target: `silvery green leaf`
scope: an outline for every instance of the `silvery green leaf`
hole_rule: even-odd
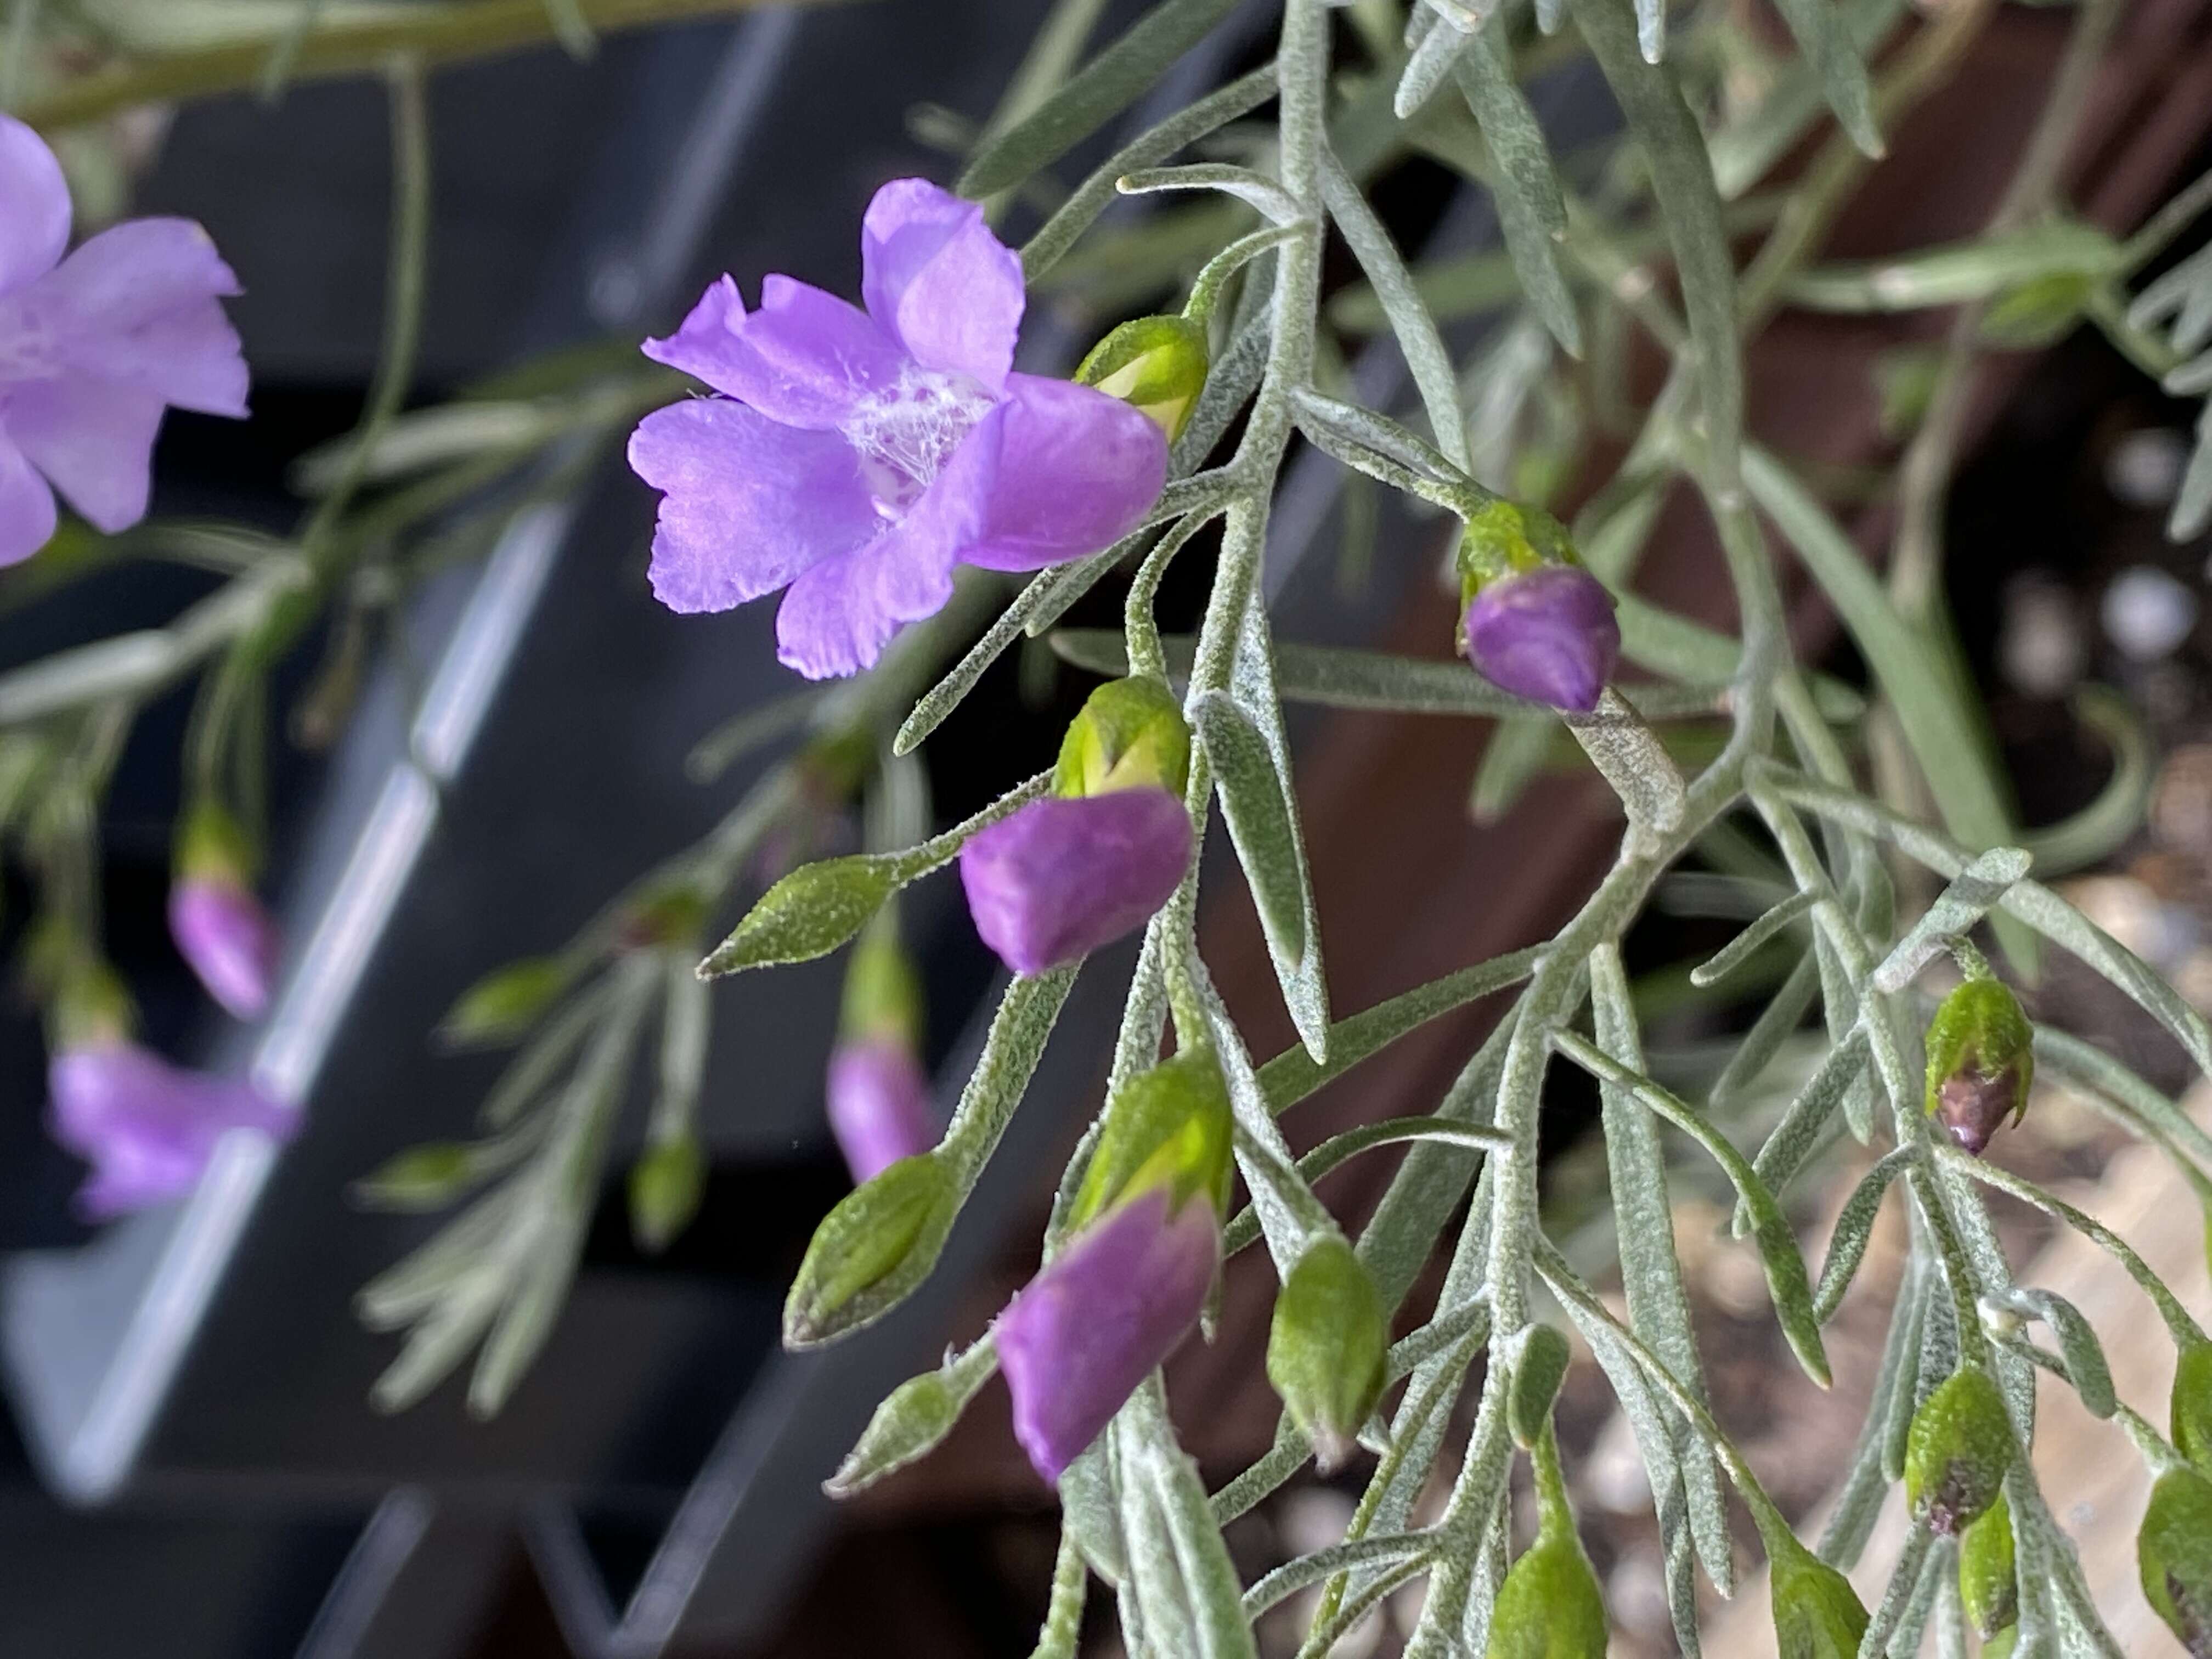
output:
[[[1420,1557],[1434,1549],[1436,1540],[1431,1534],[1416,1531],[1349,1540],[1302,1556],[1264,1575],[1243,1595],[1243,1604],[1245,1617],[1251,1620],[1300,1590],[1355,1566],[1388,1565]]]
[[[1711,147],[1713,172],[1722,198],[1733,201],[1760,179],[1777,161],[1794,149],[1816,120],[1823,99],[1823,80],[1810,63],[1803,59],[1785,65],[1750,111],[1713,134]],[[1878,46],[1906,9],[1907,0],[1844,0],[1842,9],[1851,46],[1863,58]]]
[[[1900,1147],[1884,1156],[1863,1175],[1838,1212],[1814,1294],[1814,1314],[1824,1325],[1835,1316],[1862,1261],[1889,1185],[1918,1157],[1916,1148]]]
[[[2067,1376],[2086,1410],[2099,1419],[2112,1418],[2118,1405],[2109,1367],[2096,1332],[2071,1302],[2054,1292],[2023,1286],[2009,1286],[1996,1294],[1997,1304],[2014,1313],[2037,1319],[2047,1325],[2057,1340]]]
[[[1557,264],[1556,242],[1567,228],[1564,201],[1540,125],[1497,43],[1486,31],[1474,35],[1453,67],[1454,78],[1489,149],[1494,164],[1490,179],[1508,252],[1527,301],[1562,348],[1573,356],[1582,355],[1581,329],[1574,301]]]
[[[924,1372],[897,1387],[878,1406],[861,1437],[823,1488],[830,1497],[841,1498],[852,1496],[930,1453],[956,1425],[967,1404],[998,1370],[994,1340],[988,1334],[933,1370]]]
[[[2195,428],[2195,445],[2166,526],[2168,538],[2177,542],[2187,541],[2201,533],[2212,520],[2212,400],[2208,400]]]
[[[1273,64],[1268,63],[1151,127],[1093,171],[1021,250],[1025,280],[1033,283],[1056,263],[1116,198],[1115,181],[1133,171],[1157,165],[1193,142],[1252,112],[1274,96],[1277,84]]]
[[[1412,1143],[1437,1143],[1480,1153],[1495,1152],[1511,1145],[1504,1133],[1484,1127],[1438,1121],[1429,1116],[1382,1120],[1362,1125],[1326,1139],[1296,1159],[1295,1173],[1310,1188],[1334,1170],[1359,1153],[1379,1147]],[[1225,1258],[1236,1255],[1261,1237],[1260,1217],[1256,1207],[1249,1207],[1231,1218],[1223,1230],[1222,1252]]]
[[[2033,860],[2021,848],[1995,848],[1975,856],[1876,968],[1870,984],[1877,993],[1893,994],[1907,986],[1927,963],[1945,950],[1949,940],[1966,935],[2014,884],[2025,878]]]
[[[1425,482],[1460,486],[1472,484],[1462,469],[1439,449],[1384,414],[1306,388],[1298,388],[1291,394],[1299,423],[1318,443],[1329,443],[1330,452],[1353,465],[1363,465],[1363,460],[1347,454],[1347,451],[1368,450]],[[1470,492],[1475,500],[1487,499],[1487,492],[1478,489]]]
[[[2112,775],[2092,803],[2054,825],[2025,833],[2021,841],[2045,876],[2068,873],[2096,863],[2118,849],[2142,824],[2155,775],[2158,755],[2147,727],[2126,698],[2106,687],[2086,684],[2075,693],[2071,704],[2078,718],[2098,731],[2110,744],[2114,757]]]
[[[1469,803],[1470,817],[1479,826],[1496,823],[1510,812],[1549,760],[1554,717],[1516,716],[1501,720],[1486,744],[1473,781]]]
[[[1777,0],[1777,6],[1822,84],[1826,101],[1855,144],[1869,157],[1880,157],[1886,150],[1873,113],[1864,60],[1845,12],[1832,0]]]
[[[1814,902],[1814,895],[1802,891],[1779,902],[1761,914],[1711,958],[1691,971],[1692,984],[1704,988],[1717,983],[1736,970],[1771,939],[1805,915]]]
[[[2120,246],[2101,229],[2076,222],[2053,219],[2007,234],[1890,258],[1815,268],[1792,279],[1784,290],[1789,302],[1811,310],[1849,313],[1894,312],[1984,301],[2023,283],[2058,276],[2102,277],[2118,267]]]
[[[1837,1106],[1847,1102],[1860,1083],[1869,1054],[1863,1031],[1856,1026],[1830,1048],[1822,1063],[1800,1091],[1756,1156],[1754,1169],[1777,1194],[1784,1193],[1813,1154],[1833,1138]],[[1752,1219],[1747,1206],[1738,1205],[1733,1228],[1739,1237],[1750,1230]]]
[[[1467,463],[1466,435],[1451,361],[1436,325],[1413,285],[1399,250],[1363,193],[1331,151],[1322,149],[1321,180],[1324,204],[1372,285],[1407,365],[1428,418],[1437,449],[1462,470]]]
[[[2154,332],[2163,324],[2170,324],[2164,337],[2176,356],[2186,356],[2212,340],[2212,244],[2207,245],[2149,283],[2130,305],[2126,319],[2134,328]]]
[[[1924,1268],[1917,1256],[1909,1261],[1899,1290],[1866,1414],[1844,1480],[1838,1492],[1816,1552],[1824,1561],[1845,1571],[1856,1564],[1869,1538],[1893,1480],[1884,1465],[1893,1424],[1901,1412],[1908,1418],[1912,1408],[1922,1316],[1929,1293]]]
[[[1088,1584],[1088,1573],[1083,1552],[1066,1524],[1063,1522],[1047,1612],[1029,1659],[1077,1659]]]
[[[1818,987],[1817,963],[1809,957],[1799,962],[1741,1038],[1707,1094],[1713,1114],[1723,1115],[1759,1081],[1810,1009]]]
[[[1121,1429],[1125,1482],[1148,1484],[1172,1551],[1170,1561],[1158,1563],[1160,1580],[1173,1583],[1194,1641],[1186,1650],[1195,1659],[1256,1659],[1256,1650],[1243,1609],[1241,1587],[1194,1463],[1176,1443],[1156,1374],[1125,1407]],[[1135,1562],[1140,1585],[1146,1576],[1141,1558]]]
[[[1071,964],[1034,977],[1017,976],[1006,988],[977,1060],[937,1149],[939,1157],[950,1162],[957,1174],[957,1184],[963,1193],[972,1188],[1020,1102],[1075,980],[1079,964]]]
[[[1116,182],[1116,189],[1123,194],[1136,195],[1167,191],[1206,190],[1227,194],[1257,210],[1278,227],[1301,224],[1304,213],[1299,203],[1275,179],[1249,168],[1222,163],[1199,163],[1134,171]]]
[[[1415,289],[1433,318],[1442,323],[1496,310],[1517,300],[1522,289],[1510,253],[1501,250],[1457,254],[1423,262],[1410,268]],[[1388,326],[1388,319],[1370,284],[1352,284],[1332,295],[1324,310],[1328,323],[1340,331],[1356,335],[1375,334]]]
[[[534,1237],[532,1249],[517,1264],[515,1281],[492,1323],[469,1382],[466,1402],[471,1415],[483,1420],[497,1414],[551,1334],[574,1277],[589,1213],[580,1204],[550,1216]]]
[[[1393,94],[1393,112],[1401,123],[1414,115],[1449,76],[1459,56],[1467,50],[1474,33],[1428,9],[1415,6],[1408,19],[1408,33],[1419,31]]]
[[[995,137],[972,159],[956,187],[960,194],[976,200],[1017,185],[1058,159],[1142,96],[1166,71],[1233,9],[1234,0],[1162,0],[1030,113]]]
[[[1914,1527],[1909,1531],[1879,1601],[1871,1611],[1869,1625],[1859,1648],[1860,1659],[1881,1659],[1899,1650],[1891,1644],[1910,1634],[1906,1654],[1917,1656],[1927,1613],[1932,1610],[1936,1588],[1935,1576],[1951,1558],[1948,1547],[1952,1540],[1938,1540],[1926,1527]]]
[[[1127,1565],[1109,1447],[1115,1437],[1110,1431],[1078,1456],[1063,1474],[1057,1490],[1064,1526],[1092,1570],[1110,1586],[1118,1586],[1126,1580]]]
[[[1566,714],[1565,722],[1594,765],[1621,801],[1632,826],[1658,836],[1669,834],[1681,824],[1686,805],[1686,787],[1680,773],[1653,732],[1616,689],[1607,687],[1592,714]]]
[[[2113,1103],[2135,1121],[2147,1126],[2203,1159],[2212,1160],[2212,1137],[2168,1096],[2093,1044],[2039,1021],[2034,1025],[2033,1048],[2036,1062],[2082,1091]]]
[[[1260,731],[1226,694],[1209,692],[1198,699],[1190,710],[1194,729],[1214,770],[1231,835],[1250,885],[1273,957],[1285,976],[1296,975],[1305,950],[1304,921],[1308,906],[1304,872],[1280,777]]]

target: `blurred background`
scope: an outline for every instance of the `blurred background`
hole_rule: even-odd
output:
[[[864,1650],[947,1656],[1025,1655],[1043,1607],[1057,1530],[1050,1500],[1016,1451],[994,1388],[931,1460],[840,1510],[817,1490],[891,1384],[977,1334],[1026,1273],[1066,1147],[1097,1106],[1127,955],[1093,963],[943,1267],[920,1297],[854,1342],[803,1358],[775,1346],[782,1290],[817,1217],[846,1189],[820,1114],[838,966],[824,963],[723,982],[701,1125],[713,1170],[698,1219],[655,1257],[631,1243],[619,1177],[628,1122],[575,1288],[551,1343],[503,1412],[480,1424],[454,1383],[389,1417],[367,1403],[393,1340],[356,1322],[355,1290],[433,1230],[432,1219],[370,1215],[348,1203],[347,1186],[408,1145],[464,1133],[495,1074],[497,1057],[441,1054],[429,1036],[456,994],[504,960],[556,947],[654,860],[702,834],[774,752],[707,785],[684,768],[697,741],[792,686],[772,657],[770,608],[675,617],[643,581],[649,494],[602,455],[414,594],[397,629],[362,647],[362,691],[333,744],[277,744],[270,884],[293,943],[286,989],[270,1021],[249,1031],[220,1022],[172,952],[161,921],[186,706],[180,695],[141,721],[104,825],[109,941],[168,1053],[284,1078],[307,1103],[307,1123],[274,1160],[231,1148],[190,1203],[94,1231],[68,1208],[82,1171],[40,1128],[44,1059],[35,1020],[17,1008],[0,1024],[0,1648],[68,1659],[844,1655]],[[440,71],[432,81],[434,218],[418,403],[511,371],[519,362],[665,331],[724,270],[749,291],[771,270],[852,292],[860,209],[884,179],[940,179],[1006,84],[1044,14],[1040,0],[877,0],[766,9],[631,35],[608,35],[586,63],[549,47]],[[1950,595],[2015,781],[2024,823],[2042,824],[2134,767],[2146,826],[2072,896],[2212,1010],[2212,632],[2202,617],[2206,546],[2171,547],[2159,532],[2185,452],[2187,410],[2162,400],[2094,336],[1992,358],[1952,515]],[[289,532],[294,465],[356,419],[379,346],[390,181],[382,91],[369,81],[221,98],[143,124],[131,210],[204,222],[246,289],[232,310],[255,374],[254,419],[241,425],[172,414],[159,453],[157,508]],[[1332,715],[1294,726],[1334,1006],[1344,1012],[1544,936],[1609,857],[1611,798],[1570,766],[1479,823],[1468,797],[1482,724]],[[1984,218],[2061,40],[2064,11],[2009,7],[1983,37],[1953,88],[1896,135],[1831,247],[1856,258],[1966,234]],[[1283,636],[1449,653],[1440,528],[1363,495],[1308,455],[1287,474],[1267,580]],[[1713,1357],[1719,1410],[1796,1512],[1817,1507],[1835,1474],[1831,1432],[1872,1355],[1835,1341],[1838,1389],[1819,1403],[1765,1321],[1755,1266],[1713,1242],[1719,1194],[1686,1176],[1679,1231]],[[2212,7],[2149,0],[2131,10],[2072,162],[2072,200],[2099,222],[2124,230],[2212,156]],[[1784,318],[1753,356],[1753,417],[1768,437],[1820,467],[1875,544],[1887,371],[1942,319]],[[923,751],[939,822],[963,816],[1030,773],[1091,684],[1041,646],[1009,656]],[[1668,1652],[1656,1536],[1620,1425],[1592,1385],[1562,1426],[1630,1651]],[[1267,1269],[1247,1258],[1233,1272],[1218,1340],[1171,1367],[1177,1419],[1211,1478],[1264,1448],[1275,1419],[1261,1372]],[[0,666],[111,632],[162,623],[212,584],[188,571],[131,566],[51,592],[0,576]],[[1631,940],[1657,1059],[1692,1078],[1747,1010],[1663,1000],[1734,926],[1690,901],[1664,907]],[[940,879],[909,895],[906,931],[923,964],[942,1093],[956,1092],[979,1042],[995,969]],[[1428,1110],[1486,1025],[1483,1010],[1435,1023],[1300,1107],[1287,1126],[1300,1148],[1364,1119]],[[1060,372],[1155,291],[1108,251],[1078,256],[1031,302],[1024,367]],[[1394,160],[1374,195],[1409,251],[1455,253],[1492,243],[1488,202],[1434,161]],[[1258,1054],[1291,1041],[1255,921],[1233,882],[1212,884],[1206,956]],[[1231,1532],[1246,1566],[1333,1537],[1356,1487],[1309,1475]],[[2187,1081],[2155,1034],[2100,985],[2056,969],[2038,994],[2148,1075],[2175,1089]],[[1132,129],[1264,59],[1274,8],[1252,0],[1197,49],[1130,120]],[[2111,1139],[2083,1113],[2046,1100],[2020,1166],[2066,1191],[2110,1186]],[[1642,566],[1655,598],[1725,624],[1698,515],[1677,502]],[[1583,1130],[1594,1103],[1558,1078],[1553,1199],[1603,1257],[1605,1221]],[[1614,116],[1594,79],[1568,64],[1533,90],[1565,154],[1608,133]],[[1403,374],[1391,347],[1368,344],[1355,295],[1333,312],[1355,386],[1388,406]],[[1801,580],[1793,618],[1802,647],[1836,673],[1863,678]],[[1323,1191],[1348,1223],[1382,1190],[1389,1155],[1346,1166]],[[2137,1196],[2142,1228],[2174,1227],[2202,1292],[2201,1217]],[[280,679],[279,708],[306,695],[343,639],[325,637]],[[1404,1608],[1387,1608],[1339,1654],[1395,1651]],[[1164,599],[1170,626],[1202,596],[1204,562],[1187,559]],[[1102,235],[1165,236],[1180,222],[1118,209]],[[1718,1627],[1709,1650],[1751,1654],[1763,1622]],[[2076,694],[2100,683],[2132,713],[2087,719]],[[1601,479],[1618,452],[1601,428],[1575,475]],[[1071,620],[1109,624],[1121,599],[1109,581]],[[1471,355],[1494,319],[1462,319],[1453,343]],[[823,814],[820,845],[853,845],[855,826]],[[24,906],[11,872],[0,928]],[[1095,1654],[1117,1651],[1094,1605]]]

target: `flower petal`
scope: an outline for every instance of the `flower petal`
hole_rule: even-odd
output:
[[[0,115],[0,294],[13,289],[52,270],[66,247],[72,216],[70,196],[61,167],[48,145],[31,127],[12,117]]]
[[[997,570],[1029,571],[1100,550],[1129,532],[1157,499],[1165,481],[1168,455],[1164,436],[1152,420],[1117,398],[1068,381],[1018,374],[1009,375],[998,471],[980,542],[962,550],[963,561]]]
[[[131,1043],[112,1043],[59,1053],[49,1066],[51,1128],[57,1140],[94,1165],[94,1174],[78,1194],[78,1206],[96,1218],[182,1195],[196,1183],[222,1133],[246,1127],[283,1139],[297,1127],[298,1113],[241,1081],[184,1070]]]
[[[200,225],[179,217],[126,221],[92,238],[17,297],[23,319],[45,331],[59,362],[82,374],[155,392],[170,405],[239,418],[247,414],[248,375],[237,335],[222,311],[219,299],[241,292],[235,276]]]
[[[1093,1441],[1139,1382],[1172,1353],[1198,1320],[1219,1261],[1218,1223],[1207,1203],[1192,1199],[1170,1217],[1169,1191],[1156,1188],[1112,1209],[1075,1236],[1010,1304],[995,1325],[997,1347],[1012,1400],[1015,1433],[1041,1476],[1051,1483]]]
[[[960,550],[975,540],[993,484],[1000,445],[1000,410],[994,409],[969,432],[902,521],[871,543],[836,559],[825,559],[794,580],[778,612],[779,659],[811,678],[848,676],[871,667],[902,625],[934,614],[951,595],[951,573]]]
[[[773,274],[763,281],[762,308],[748,317],[734,281],[726,276],[708,289],[674,336],[644,343],[644,355],[689,374],[781,423],[815,429],[836,427],[862,398],[895,386],[909,362],[907,355],[866,313],[821,289]]]
[[[173,939],[209,994],[235,1019],[255,1019],[267,1009],[282,941],[277,928],[254,894],[234,880],[188,877],[171,889],[167,914]]]
[[[996,395],[1005,386],[1026,299],[1019,258],[989,231],[979,204],[963,201],[924,179],[890,180],[877,191],[865,216],[862,237],[863,295],[869,313],[926,368],[967,375]]]
[[[9,388],[5,413],[7,434],[76,511],[100,531],[112,535],[139,521],[148,510],[152,453],[165,405],[157,392],[93,379],[33,381]]]
[[[911,1046],[896,1038],[877,1037],[839,1044],[832,1052],[828,1073],[826,1102],[830,1127],[855,1182],[864,1182],[901,1159],[927,1152],[937,1144],[939,1129],[932,1104],[928,1080]]]
[[[631,435],[629,465],[647,484],[666,492],[659,507],[649,573],[654,592],[670,609],[688,613],[726,610],[783,586],[818,562],[849,553],[878,533],[880,524],[852,451],[836,435],[781,425],[738,403],[696,398],[647,414]]]
[[[52,537],[57,526],[57,508],[52,489],[11,439],[0,431],[0,567],[18,562],[37,552]]]
[[[1015,973],[1034,975],[1078,959],[1138,928],[1168,900],[1188,868],[1194,837],[1182,799],[1164,788],[1144,787],[1080,798],[1050,797],[1037,800],[970,838],[959,855],[963,885],[977,932]]]

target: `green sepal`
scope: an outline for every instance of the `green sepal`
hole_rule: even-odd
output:
[[[53,1047],[60,1052],[110,1046],[130,1040],[137,1026],[135,1004],[123,981],[105,960],[90,951],[65,944],[65,929],[40,929],[26,951],[33,959],[31,971],[37,983],[51,988],[48,1012]]]
[[[1968,1364],[1953,1373],[1924,1400],[1909,1423],[1903,1475],[1910,1513],[1940,1534],[1951,1534],[1978,1520],[1997,1498],[2004,1478],[2019,1452],[2001,1391],[1986,1370]]]
[[[1962,1603],[1968,1617],[1985,1642],[2015,1621],[2019,1606],[2014,1544],[2009,1504],[2001,1492],[1983,1515],[1963,1530],[1960,1541],[1959,1580]]]
[[[458,998],[436,1030],[439,1042],[453,1049],[503,1046],[515,1042],[530,1029],[574,979],[575,966],[564,957],[549,955],[521,958],[507,963],[477,981]]]
[[[1358,1431],[1375,1407],[1385,1382],[1389,1333],[1388,1318],[1371,1275],[1343,1237],[1329,1232],[1309,1245],[1294,1264],[1275,1301],[1266,1361],[1267,1376],[1296,1424],[1314,1445],[1318,1468],[1325,1474],[1342,1465],[1353,1452]]]
[[[1108,682],[1095,690],[1066,731],[1054,769],[1054,793],[1064,798],[1082,798],[1136,787],[1158,787],[1181,796],[1188,781],[1191,733],[1180,708],[1165,682],[1150,676],[1135,676]]]
[[[2138,1565],[2144,1596],[2193,1659],[2212,1659],[2212,1482],[2191,1467],[2176,1466],[2160,1476],[2154,1486],[2137,1538]]]
[[[1232,1116],[1224,1080],[1210,1049],[1188,1049],[1127,1082],[1108,1105],[1100,1136],[1068,1218],[1071,1229],[1079,1229],[1122,1200],[1162,1187],[1170,1191],[1171,1213],[1194,1195],[1203,1196],[1218,1216],[1226,1212],[1232,1171]]]
[[[903,1299],[931,1271],[956,1217],[958,1196],[951,1172],[933,1152],[898,1161],[847,1195],[819,1223],[787,1297],[783,1317],[784,1346],[795,1350],[823,1346],[872,1322]]]
[[[1960,983],[1941,1003],[1927,1030],[1924,1110],[1954,1129],[1969,1128],[1984,1142],[2008,1120],[2016,1124],[2024,1115],[2033,1075],[2033,1028],[2011,989],[1995,978],[1975,977]]]
[[[768,890],[723,942],[699,966],[702,977],[716,977],[754,968],[805,961],[824,955],[853,939],[878,911],[896,885],[893,865],[887,859],[863,854],[808,864],[789,872]]]
[[[687,1226],[698,1210],[704,1187],[707,1162],[696,1137],[688,1133],[647,1147],[629,1171],[628,1196],[632,1237],[641,1249],[656,1255]]]
[[[2170,1436],[2176,1448],[2203,1474],[2212,1479],[2212,1342],[2191,1341],[2179,1352],[2170,1403]]]
[[[173,869],[178,878],[222,883],[241,887],[249,886],[259,863],[252,838],[234,814],[211,796],[202,796],[179,820],[173,850]]]
[[[1599,1582],[1571,1525],[1540,1529],[1534,1542],[1514,1562],[1498,1591],[1491,1620],[1486,1659],[1603,1659],[1607,1650],[1608,1623]]]
[[[1468,518],[1455,553],[1462,610],[1481,589],[1505,577],[1552,566],[1578,566],[1582,563],[1567,528],[1558,518],[1539,507],[1497,497]]]
[[[1869,1622],[1867,1611],[1845,1576],[1790,1539],[1772,1559],[1770,1576],[1778,1659],[1855,1659]]]
[[[1130,404],[1159,427],[1170,443],[1179,437],[1207,380],[1210,362],[1206,331],[1201,323],[1180,315],[1154,315],[1124,322],[1104,336],[1079,365],[1074,380]]]
[[[840,1037],[849,1042],[886,1037],[912,1048],[919,1044],[922,1030],[923,1007],[920,977],[893,928],[878,925],[865,930],[848,963],[843,988],[839,1029]]]

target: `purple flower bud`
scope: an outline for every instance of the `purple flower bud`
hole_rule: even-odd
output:
[[[878,1036],[842,1042],[831,1053],[827,1083],[827,1109],[831,1128],[855,1182],[865,1182],[896,1161],[931,1150],[939,1138],[927,1079],[910,1045],[894,1037]]]
[[[248,889],[235,881],[213,877],[191,877],[179,881],[172,888],[168,907],[169,928],[175,944],[210,996],[236,1019],[252,1019],[266,1011],[281,939],[262,904]]]
[[[1617,664],[1621,641],[1612,599],[1601,581],[1580,568],[1563,565],[1527,570],[1492,581],[1475,594],[1464,616],[1464,637],[1468,655],[1480,673],[1504,690],[1570,712],[1586,713],[1595,708]]]
[[[79,1207],[92,1218],[107,1218],[185,1194],[197,1183],[220,1136],[232,1128],[253,1128],[279,1139],[288,1138],[298,1123],[295,1109],[270,1098],[249,1083],[178,1068],[135,1043],[114,1041],[62,1050],[50,1065],[51,1126],[56,1139],[94,1164],[94,1174],[76,1196]]]
[[[1219,1261],[1219,1224],[1209,1203],[1193,1198],[1171,1212],[1171,1192],[1157,1186],[1111,1209],[1075,1236],[1011,1303],[997,1322],[997,1348],[1012,1396],[1015,1433],[1040,1475],[1050,1483],[1093,1441],[1138,1385],[1173,1352],[1198,1320]]]
[[[1141,787],[1084,798],[1041,799],[974,836],[961,852],[961,875],[977,931],[1014,972],[1031,975],[1073,962],[1138,928],[1168,900],[1187,870],[1193,849],[1190,821],[1182,799],[1164,789]]]

